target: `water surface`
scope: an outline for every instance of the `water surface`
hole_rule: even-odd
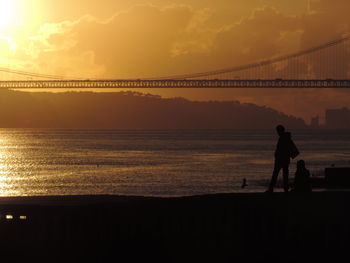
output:
[[[271,176],[273,164],[273,154],[277,138],[274,131],[221,131],[216,130],[202,131],[126,131],[76,130],[38,130],[0,129],[0,196],[37,195],[53,195],[108,194],[158,196],[179,196],[211,193],[264,191]],[[296,159],[305,158],[308,168],[315,174],[320,173],[332,164],[339,166],[350,166],[350,133],[346,131],[292,131],[294,140],[302,154]],[[241,184],[244,177],[248,180],[248,187],[242,191]],[[292,179],[295,169],[295,160],[290,167]]]

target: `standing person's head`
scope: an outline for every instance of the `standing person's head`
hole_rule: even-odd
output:
[[[284,126],[280,125],[279,124],[276,128],[276,130],[279,136],[281,136],[285,131],[285,130]]]

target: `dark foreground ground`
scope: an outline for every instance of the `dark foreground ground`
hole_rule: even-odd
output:
[[[0,198],[0,257],[3,262],[87,262],[264,262],[314,262],[319,261],[338,262],[349,261],[350,243],[350,192],[319,192],[306,195],[277,193],[271,194],[226,194],[178,198],[153,198],[106,196],[31,197],[9,198]]]

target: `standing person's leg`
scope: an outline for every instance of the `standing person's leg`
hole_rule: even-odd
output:
[[[283,183],[284,191],[287,192],[288,192],[289,188],[289,179],[288,181],[289,173],[289,162],[288,162],[284,164],[282,168],[283,170]]]
[[[273,190],[277,182],[277,178],[280,170],[281,170],[282,166],[279,164],[281,163],[276,160],[275,160],[273,173],[272,176],[268,190],[268,191],[273,192]]]

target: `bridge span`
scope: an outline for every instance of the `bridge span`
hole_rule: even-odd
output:
[[[79,76],[73,77],[53,75],[23,71],[18,69],[4,68],[0,67],[0,89],[88,89],[143,88],[350,88],[350,63],[348,60],[350,53],[350,36],[345,36],[342,38],[290,54],[277,56],[251,63],[232,67],[203,72],[178,75],[154,77],[150,78],[132,77],[134,78],[122,79],[111,76],[110,79],[103,78],[99,79]]]
[[[134,80],[34,80],[12,81],[0,81],[0,88],[5,89],[72,89],[70,88],[81,89],[92,88],[97,89],[120,88],[350,88],[350,79],[338,80],[331,79],[321,80],[296,80],[280,79],[248,80],[242,80],[238,79],[232,80],[228,79],[196,80],[177,80],[166,79],[160,80],[145,80],[138,79]]]

